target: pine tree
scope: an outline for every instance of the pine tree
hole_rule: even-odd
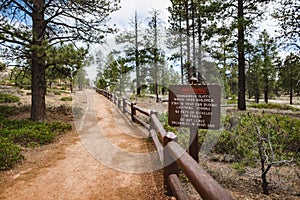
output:
[[[113,31],[112,29],[104,26],[105,20],[110,13],[118,9],[119,0],[72,1],[62,1],[54,0],[50,1],[42,0],[35,0],[31,1],[0,1],[0,43],[11,49],[16,50],[22,55],[26,54],[26,57],[30,64],[31,74],[32,103],[31,108],[31,119],[37,121],[41,121],[45,120],[46,116],[45,93],[46,95],[46,55],[46,49],[50,46],[60,43],[73,41],[100,42],[103,38],[105,33]]]
[[[281,29],[278,31],[281,35],[282,43],[283,46],[294,49],[299,52],[300,48],[299,42],[300,34],[300,14],[299,10],[300,4],[299,0],[278,0],[277,2],[279,6],[275,10],[273,14],[273,17],[277,19],[279,21],[279,25]]]
[[[232,28],[236,29],[237,39],[236,39],[238,54],[238,109],[242,110],[246,110],[246,95],[245,69],[246,67],[245,52],[247,40],[247,36],[251,36],[251,32],[256,29],[255,23],[261,19],[265,11],[265,6],[271,0],[247,0],[249,1],[241,0],[236,1],[232,0],[216,0],[212,2],[220,7],[215,14],[218,15],[218,20],[222,20],[226,21],[225,25],[228,25],[232,30]]]
[[[277,51],[277,45],[273,37],[272,39],[265,29],[259,36],[258,43],[256,47],[257,49],[257,54],[261,56],[262,66],[261,72],[262,72],[263,87],[264,95],[264,99],[265,103],[268,103],[269,95],[270,90],[274,87],[276,76],[276,70],[274,65],[278,54]]]
[[[283,89],[289,93],[290,99],[290,104],[293,104],[293,93],[296,89],[297,90],[299,94],[300,88],[300,57],[297,55],[293,53],[290,53],[285,59],[282,66],[279,71],[279,83]]]

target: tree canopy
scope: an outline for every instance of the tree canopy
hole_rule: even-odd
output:
[[[18,58],[22,58],[30,65],[31,75],[32,102],[31,113],[31,119],[38,121],[43,121],[46,117],[45,101],[46,87],[45,73],[47,68],[46,57],[47,49],[51,46],[66,42],[82,41],[87,42],[101,42],[106,34],[113,31],[112,27],[106,26],[107,18],[110,13],[118,9],[119,0],[89,0],[85,1],[77,0],[73,1],[49,0],[35,0],[31,1],[23,0],[5,0],[0,2],[0,33],[1,55],[14,61]],[[12,56],[5,54],[9,51]]]
[[[283,46],[295,49],[299,52],[300,48],[300,11],[299,13],[300,2],[296,0],[283,0],[277,2],[282,6],[278,6],[275,10],[273,14],[273,17],[277,19],[279,22],[280,29],[278,31],[281,35]]]

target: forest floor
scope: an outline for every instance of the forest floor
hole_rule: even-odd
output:
[[[0,171],[0,199],[92,199],[121,199],[143,200],[154,199],[175,199],[164,195],[162,171],[156,167],[157,163],[149,157],[144,160],[131,159],[126,153],[118,151],[121,149],[131,153],[146,153],[154,151],[154,146],[147,140],[147,136],[137,125],[133,124],[117,110],[113,104],[93,91],[89,90],[83,93],[75,92],[79,95],[73,97],[76,103],[73,107],[80,106],[82,111],[81,115],[73,117],[51,114],[48,120],[55,120],[66,121],[74,125],[74,130],[59,137],[54,143],[34,148],[25,149],[25,160],[10,171]],[[300,183],[292,169],[287,167],[274,168],[272,181],[277,181],[270,195],[262,195],[260,185],[260,181],[256,174],[258,169],[249,169],[247,175],[241,176],[231,168],[229,163],[218,161],[214,158],[206,160],[200,163],[237,199],[262,199],[266,200],[279,199],[293,200],[300,199],[297,195],[300,191]],[[144,98],[137,101],[138,105],[147,109],[163,112],[167,107],[167,103],[156,103],[154,98]],[[55,106],[66,104],[70,106],[70,102],[63,102],[59,100],[62,96],[70,96],[66,93],[59,96],[47,93],[47,104]],[[187,181],[185,185],[192,199],[201,199]],[[101,139],[105,137],[115,148],[104,151],[106,143]],[[30,95],[23,95],[21,97],[23,104],[30,103]],[[285,173],[285,178],[277,179],[278,173]],[[30,113],[24,113],[20,118],[28,118]]]

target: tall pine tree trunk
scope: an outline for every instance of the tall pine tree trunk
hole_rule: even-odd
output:
[[[290,89],[289,93],[290,105],[294,104],[293,103],[293,83],[291,75],[291,74],[290,72],[289,83],[289,91]]]
[[[244,13],[243,0],[238,0],[238,109],[241,110],[246,110],[246,102],[245,95],[246,91],[245,86],[245,59],[244,44],[245,40],[244,31]]]
[[[260,91],[258,90],[256,90],[255,93],[255,102],[258,103],[259,103],[259,101],[260,93],[259,95]]]
[[[191,1],[192,15],[192,43],[193,41],[192,46],[193,61],[192,64],[192,77],[196,77],[196,30],[195,15],[196,3],[195,5],[193,0]]]
[[[185,83],[184,82],[184,71],[183,56],[183,40],[182,25],[182,17],[183,16],[179,15],[179,28],[180,44],[180,58],[181,74],[181,84]],[[181,3],[180,1],[180,8],[182,4]]]
[[[157,39],[158,35],[157,22],[158,12],[154,10],[153,15],[153,20],[154,36],[154,56],[155,74],[155,90],[156,98],[156,102],[159,102],[159,98],[158,81],[158,71],[159,73],[158,64],[158,37]]]
[[[184,82],[184,70],[183,55],[183,40],[181,26],[181,21],[180,23],[180,34],[179,32],[180,36],[180,58],[181,74],[181,84],[185,83]]]
[[[140,73],[139,58],[138,37],[138,25],[137,12],[135,12],[135,23],[134,21],[135,25],[135,56],[136,72],[136,83],[137,91],[137,95],[140,95],[141,91],[140,80]]]
[[[268,103],[269,89],[269,82],[267,76],[265,82],[264,95],[264,99],[265,103]]]
[[[45,0],[34,0],[33,5],[32,23],[33,23],[32,29],[33,33],[32,50],[32,64],[31,68],[32,78],[31,82],[32,96],[31,115],[31,119],[35,121],[44,121],[46,118],[46,109],[45,100],[46,90],[45,69],[46,71],[45,58],[44,41],[45,25],[46,27],[44,16],[44,10]]]
[[[201,71],[202,69],[201,70],[202,64],[202,24],[200,14],[201,14],[199,9],[197,16],[198,30],[198,60],[197,72],[198,70],[197,78],[198,76],[198,83],[203,84],[203,79]],[[200,4],[200,2],[199,0],[197,4]]]
[[[190,31],[189,14],[189,1],[186,1],[185,4],[186,26],[186,39],[187,55],[187,59],[186,63],[188,74],[188,81],[190,81],[190,79],[193,75],[193,71],[191,65],[191,61],[190,44]]]

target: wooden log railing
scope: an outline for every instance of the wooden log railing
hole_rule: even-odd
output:
[[[187,193],[183,187],[178,177],[179,169],[184,173],[199,194],[203,200],[233,200],[233,198],[222,186],[218,184],[216,180],[201,167],[177,142],[177,136],[173,133],[165,130],[157,117],[157,113],[153,111],[148,111],[137,106],[134,102],[130,102],[125,98],[122,99],[108,91],[96,88],[94,88],[96,92],[104,96],[114,103],[124,114],[129,114],[132,121],[140,124],[148,130],[151,138],[156,147],[159,158],[163,166],[164,181],[164,185],[167,195],[172,196],[179,200],[186,200],[190,199]],[[141,118],[137,116],[137,113],[148,117],[149,124]]]

